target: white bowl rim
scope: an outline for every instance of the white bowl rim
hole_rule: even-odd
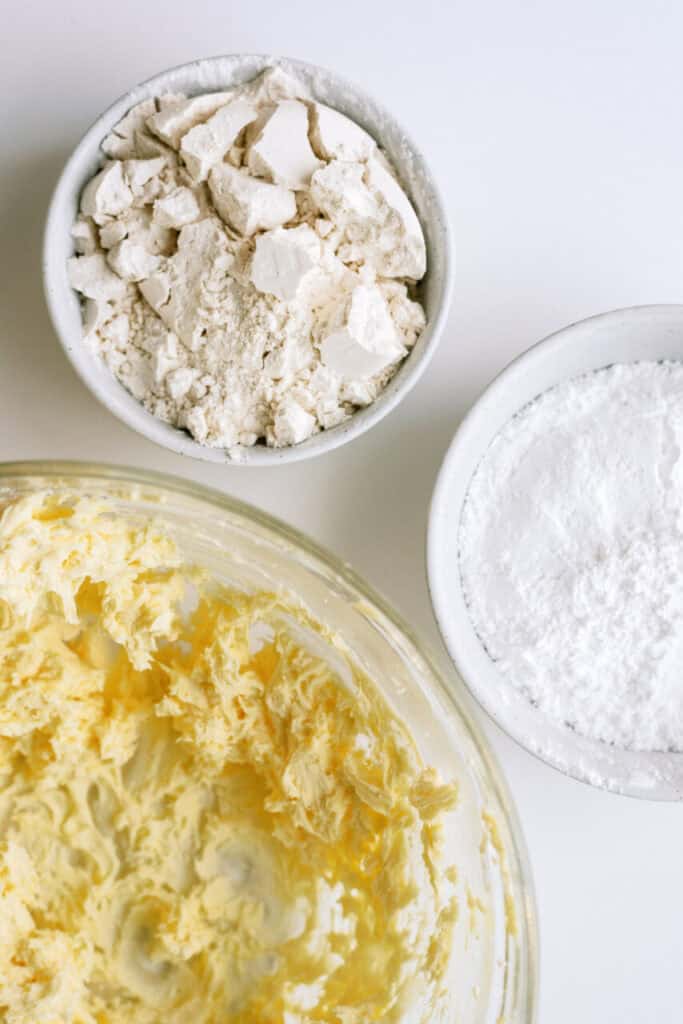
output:
[[[55,332],[76,374],[91,392],[109,411],[133,430],[158,444],[179,454],[210,462],[235,466],[264,466],[295,462],[320,455],[352,441],[374,426],[396,407],[421,378],[435,352],[444,330],[452,300],[455,259],[452,232],[442,192],[421,151],[393,115],[362,89],[335,72],[304,61],[265,54],[226,54],[201,58],[165,69],[134,86],[107,107],[80,139],[61,172],[50,201],[43,239],[42,261],[44,294]],[[236,66],[258,64],[261,68],[279,66],[304,75],[323,75],[339,90],[369,102],[378,116],[398,133],[420,172],[433,209],[433,224],[441,239],[443,270],[440,301],[435,315],[431,317],[417,344],[424,339],[424,346],[412,364],[410,353],[396,375],[374,402],[337,427],[322,431],[298,445],[273,449],[264,445],[237,448],[237,453],[200,444],[184,431],[161,421],[130,396],[112,374],[112,385],[102,383],[89,373],[87,359],[82,357],[83,337],[71,338],[72,329],[59,298],[63,292],[52,256],[55,238],[62,234],[57,212],[73,188],[73,179],[81,158],[95,142],[99,145],[105,135],[136,102],[168,86],[168,78],[192,70],[200,80],[202,68],[233,61]]]
[[[443,644],[466,688],[479,705],[500,729],[526,751],[562,774],[576,780],[620,795],[650,800],[683,801],[683,753],[660,751],[647,752],[608,748],[601,741],[585,737],[578,737],[584,746],[594,751],[596,759],[608,749],[626,770],[617,778],[597,774],[583,756],[569,761],[550,746],[541,748],[530,745],[527,737],[508,722],[495,697],[479,684],[464,650],[459,631],[451,626],[453,611],[443,582],[440,533],[448,501],[448,485],[462,454],[467,451],[479,423],[487,414],[488,409],[506,389],[511,378],[523,373],[540,355],[551,355],[572,340],[573,336],[595,323],[611,324],[675,316],[683,330],[683,303],[659,303],[617,308],[575,321],[555,331],[533,344],[500,370],[479,395],[460,423],[443,457],[430,502],[426,542],[427,583],[434,614]],[[677,764],[673,785],[669,779],[669,768],[675,760]],[[571,745],[572,733],[566,730],[565,752]],[[647,767],[647,777],[643,772],[644,763]]]

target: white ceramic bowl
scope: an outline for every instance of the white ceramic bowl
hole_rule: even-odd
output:
[[[49,209],[44,241],[43,264],[45,295],[55,330],[75,370],[92,393],[119,419],[151,440],[178,453],[213,462],[261,465],[290,462],[321,454],[354,439],[381,420],[404,397],[422,375],[436,347],[447,316],[453,277],[452,245],[443,201],[424,159],[394,118],[360,89],[331,72],[306,63],[259,55],[235,55],[202,59],[164,72],[137,86],[116,101],[87,132],[68,161],[57,184]],[[364,127],[381,145],[396,168],[421,220],[427,243],[427,273],[418,290],[427,314],[427,325],[407,359],[376,401],[337,427],[322,432],[296,446],[278,449],[261,446],[239,449],[236,459],[223,450],[200,445],[187,433],[157,419],[126,391],[98,356],[83,345],[80,301],[67,280],[66,261],[74,252],[70,231],[78,209],[81,190],[104,160],[99,144],[130,108],[145,99],[166,92],[183,92],[190,95],[228,88],[250,80],[266,68],[276,64],[306,83],[315,98],[337,109]]]
[[[432,500],[428,539],[428,577],[435,614],[448,651],[470,691],[501,728],[528,750],[553,766],[577,779],[625,794],[661,800],[683,800],[683,754],[660,752],[647,753],[618,749],[559,726],[542,716],[514,687],[502,680],[473,628],[463,597],[458,558],[458,540],[461,512],[472,476],[487,448],[502,427],[521,407],[549,388],[569,378],[617,362],[666,359],[683,360],[683,305],[654,305],[613,311],[576,323],[546,338],[511,363],[489,386],[460,425],[444,459]]]

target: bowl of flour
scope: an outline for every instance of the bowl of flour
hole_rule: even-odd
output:
[[[452,282],[452,248],[443,202],[423,157],[392,116],[361,91],[332,73],[298,61],[242,55],[201,60],[164,72],[138,86],[114,103],[83,137],[63,171],[50,205],[44,243],[44,284],[50,315],[66,353],[83,382],[117,417],[148,438],[179,453],[219,463],[265,465],[315,456],[356,438],[394,408],[421,376],[438,342],[447,312]]]
[[[485,391],[460,426],[445,457],[433,497],[428,538],[428,574],[434,609],[447,649],[473,695],[497,723],[521,745],[567,775],[616,792],[653,799],[683,800],[683,317],[683,305],[657,305],[618,310],[571,325],[534,346],[508,366]]]

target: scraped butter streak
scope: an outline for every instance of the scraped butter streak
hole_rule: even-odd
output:
[[[393,717],[372,685],[353,669],[353,691],[285,625],[289,615],[319,629],[269,594],[247,595],[220,590],[183,564],[171,539],[155,526],[122,519],[109,506],[56,494],[25,497],[6,508],[0,523],[0,1017],[7,1024],[76,1024],[192,1022],[444,1022],[450,1019],[446,979],[456,912],[454,871],[443,867],[442,827],[456,791],[423,766],[406,729]]]

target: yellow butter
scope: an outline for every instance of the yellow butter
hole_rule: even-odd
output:
[[[5,1024],[284,1024],[396,1022],[423,1024],[447,1018],[445,980],[455,908],[453,879],[441,866],[441,822],[454,803],[455,791],[423,766],[410,737],[368,680],[352,666],[351,687],[288,625],[294,618],[314,632],[319,627],[269,594],[227,593],[185,566],[172,540],[154,525],[125,520],[104,504],[40,493],[6,508],[0,524],[0,1015]],[[198,588],[200,600],[191,614],[182,611]]]

